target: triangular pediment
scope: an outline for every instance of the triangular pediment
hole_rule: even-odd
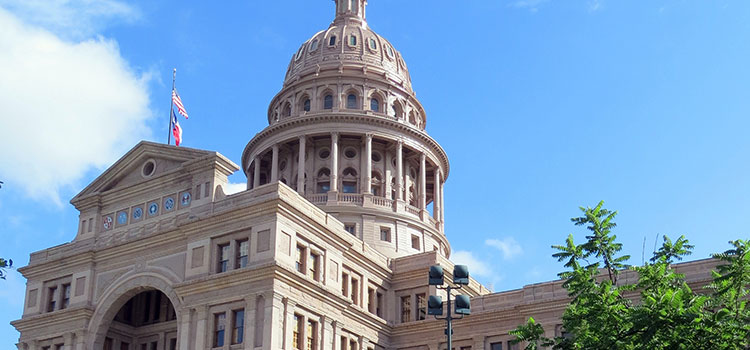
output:
[[[74,205],[85,198],[126,188],[173,173],[189,163],[221,155],[215,152],[161,144],[145,141],[141,141],[71,200]]]

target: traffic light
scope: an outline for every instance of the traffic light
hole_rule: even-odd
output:
[[[465,265],[456,265],[454,266],[453,277],[453,281],[455,284],[462,285],[468,285],[469,283],[469,271],[467,266]]]
[[[444,284],[444,275],[442,267],[439,265],[434,265],[430,267],[429,274],[429,285],[437,285],[439,286]]]
[[[430,295],[428,301],[428,315],[432,315],[439,316],[443,314],[443,306],[442,299],[440,296],[436,296]]]
[[[468,315],[471,313],[470,308],[471,310],[470,303],[470,297],[467,295],[457,295],[455,299],[455,313],[457,314],[464,315]]]

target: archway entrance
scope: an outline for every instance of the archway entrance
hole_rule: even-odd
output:
[[[103,350],[177,350],[177,319],[174,306],[166,295],[158,290],[145,290],[131,297],[119,310],[114,316],[104,339]]]

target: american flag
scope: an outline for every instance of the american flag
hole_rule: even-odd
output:
[[[173,89],[172,94],[172,101],[177,108],[179,114],[183,115],[187,120],[188,116],[188,115],[183,104],[179,95],[176,90],[177,89]]]
[[[179,124],[176,114],[172,111],[171,123],[172,125],[172,133],[174,137],[176,146],[179,146],[182,140],[182,130]]]

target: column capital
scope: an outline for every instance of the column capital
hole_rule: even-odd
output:
[[[426,160],[426,154],[424,153],[420,153],[420,160],[423,164]]]
[[[372,141],[374,134],[372,133],[367,133],[366,132],[365,137],[368,142]]]
[[[330,133],[332,138],[336,138],[336,139],[338,138],[340,133],[337,131],[333,131]]]

